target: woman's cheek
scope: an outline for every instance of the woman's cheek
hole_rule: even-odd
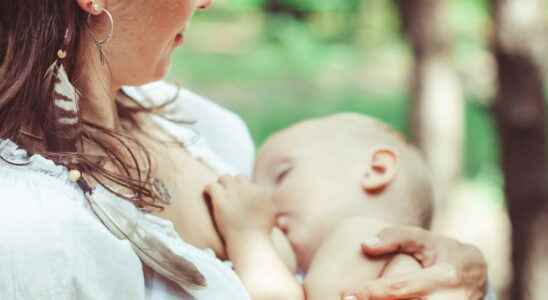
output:
[[[162,24],[166,27],[176,31],[176,32],[184,28],[193,16],[195,4],[191,4],[197,2],[194,0],[182,0],[171,0],[166,4],[164,5],[156,11],[161,12],[159,15],[159,20],[162,20],[166,23]]]

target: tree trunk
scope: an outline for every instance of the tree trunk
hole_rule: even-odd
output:
[[[464,127],[464,115],[463,98],[460,83],[450,61],[450,43],[448,30],[445,26],[445,11],[446,0],[395,0],[402,20],[402,30],[408,39],[412,47],[414,56],[414,64],[410,83],[412,95],[412,108],[410,119],[411,132],[416,143],[423,152],[433,174],[438,209],[442,209],[450,189],[461,174]]]
[[[546,38],[541,35],[543,7],[542,0],[492,0],[496,29],[493,45],[498,67],[498,77],[499,87],[494,107],[495,116],[499,130],[501,146],[501,157],[504,174],[506,196],[512,228],[512,254],[514,275],[511,290],[511,300],[545,299],[548,281],[546,277],[548,269],[545,262],[548,254],[548,218],[547,161],[546,157],[545,104],[542,71],[534,52],[535,45],[539,39]]]
[[[291,16],[299,20],[303,20],[307,18],[309,14],[308,12],[301,10],[294,6],[289,4],[282,0],[264,0],[264,10],[270,14],[279,15],[286,15]]]

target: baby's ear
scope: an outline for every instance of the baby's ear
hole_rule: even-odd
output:
[[[369,161],[368,171],[363,176],[361,183],[363,190],[369,194],[376,194],[381,192],[386,189],[389,185],[393,183],[397,176],[398,172],[398,165],[399,157],[397,153],[393,148],[385,146],[377,147],[371,152],[371,156],[367,158]]]

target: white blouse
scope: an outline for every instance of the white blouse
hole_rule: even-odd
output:
[[[185,291],[174,282],[161,275],[154,267],[143,264],[127,239],[119,239],[96,216],[77,185],[69,181],[66,168],[59,166],[39,155],[29,156],[9,140],[0,140],[0,157],[16,163],[26,162],[26,166],[17,166],[0,161],[0,300],[20,299],[25,300],[68,300],[93,299],[164,300],[187,299],[206,300],[221,299],[250,299],[241,282],[231,268],[230,264],[217,259],[211,250],[202,250],[184,242],[175,231],[171,223],[162,219],[142,212],[128,202],[118,198],[100,186],[93,193],[96,202],[123,215],[135,218],[138,228],[137,232],[145,232],[177,256],[192,262],[207,280],[206,288],[190,288]],[[210,102],[182,89],[174,105],[174,113],[183,115],[183,107],[198,123],[185,127],[159,118],[155,119],[159,125],[186,145],[189,152],[198,159],[203,161],[220,174],[250,174],[254,157],[254,147],[245,124],[235,115]],[[126,87],[125,92],[144,102],[146,96],[157,101],[163,101],[176,94],[177,89],[165,83],[159,82],[138,89]]]
[[[206,278],[207,287],[202,289],[190,289],[186,292],[176,284],[142,263],[128,240],[118,239],[94,214],[79,187],[68,180],[67,170],[38,155],[29,158],[26,152],[8,140],[0,140],[0,157],[15,162],[30,162],[20,167],[0,161],[0,300],[189,300],[245,300],[250,299],[242,284],[228,263],[219,261],[210,250],[197,249],[180,238],[169,221],[150,215],[140,215],[139,225],[174,253],[194,264]],[[205,99],[181,89],[172,107],[176,116],[196,119],[197,123],[190,126],[181,126],[160,118],[154,118],[159,125],[186,145],[192,155],[206,163],[220,174],[251,174],[254,157],[254,147],[247,128],[238,116]],[[126,88],[125,92],[146,104],[146,98],[158,103],[171,98],[178,92],[176,88],[162,81],[139,88]],[[138,215],[139,211],[131,204],[98,187],[95,192],[95,201],[129,215]],[[492,289],[486,299],[496,299]]]

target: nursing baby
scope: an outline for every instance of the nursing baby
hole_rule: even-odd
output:
[[[379,258],[366,258],[359,249],[364,237],[375,236],[385,228],[393,224],[414,226],[426,228],[430,225],[433,210],[432,187],[427,168],[415,148],[406,142],[400,134],[378,120],[360,115],[347,113],[302,122],[276,134],[267,141],[258,155],[253,182],[243,177],[224,176],[205,190],[213,205],[213,213],[218,229],[224,240],[228,257],[254,300],[299,300],[303,299],[322,300],[342,300],[343,294],[362,287],[366,281],[415,271],[423,267],[412,257],[404,254]],[[425,299],[465,299],[464,291],[448,291],[440,290]]]

